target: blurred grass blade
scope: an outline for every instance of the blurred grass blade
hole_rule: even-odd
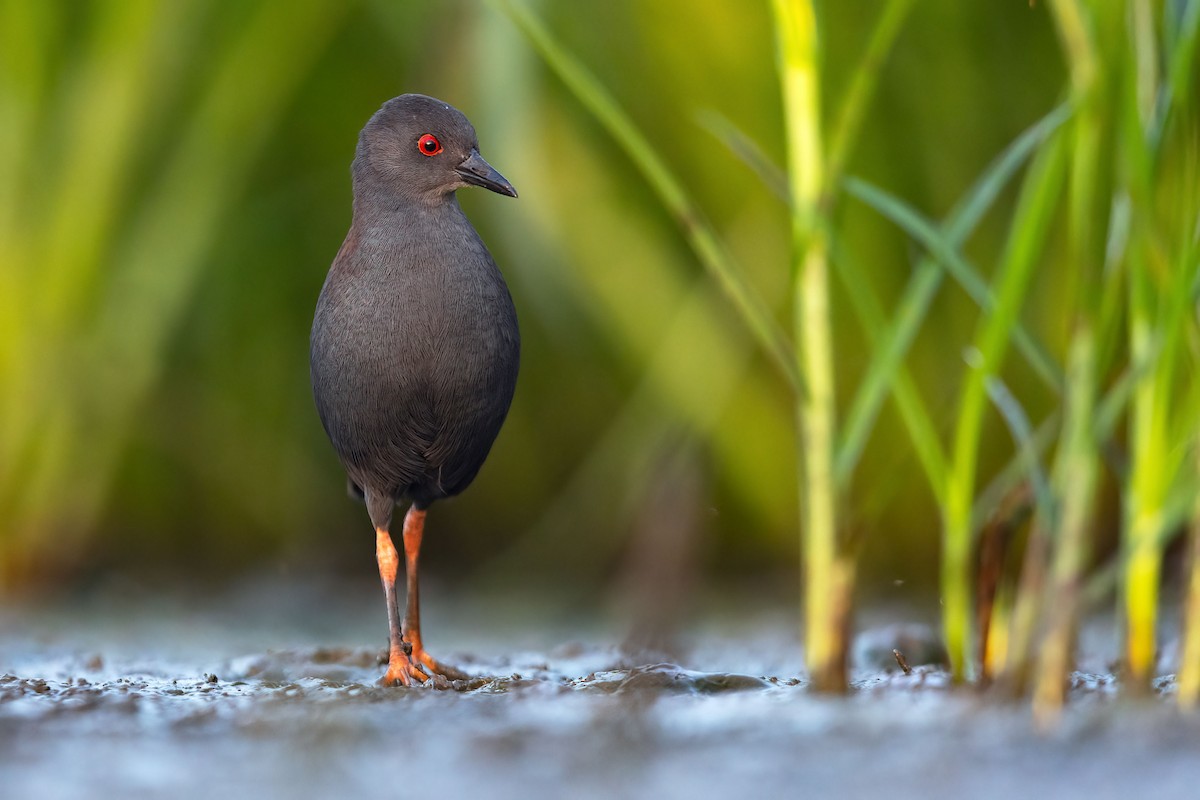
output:
[[[267,4],[256,9],[209,64],[198,108],[174,140],[145,200],[135,211],[114,250],[113,267],[93,290],[96,307],[91,315],[64,313],[70,325],[52,363],[40,367],[53,377],[56,391],[38,410],[40,424],[27,432],[15,451],[31,457],[17,468],[20,478],[1,501],[9,523],[1,547],[7,557],[3,579],[20,580],[33,559],[66,560],[79,556],[81,543],[91,531],[141,405],[164,369],[168,344],[195,288],[207,253],[215,241],[230,198],[240,191],[255,157],[293,89],[334,29],[341,5],[328,0],[285,7]],[[138,138],[123,109],[112,134]],[[108,209],[102,209],[93,238],[115,223]],[[113,152],[136,152],[136,143],[111,142]],[[87,282],[91,260],[79,260],[79,278]],[[55,285],[68,283],[66,273],[47,276]],[[112,190],[101,186],[98,196],[108,197]],[[63,502],[64,487],[70,487],[69,502]],[[182,25],[187,15],[170,23]]]
[[[1196,102],[1193,92],[1193,85],[1196,78],[1197,48],[1200,43],[1200,0],[1185,0],[1182,10],[1179,14],[1179,23],[1174,36],[1170,38],[1168,46],[1166,86],[1167,90],[1162,102],[1176,113],[1189,110]]]
[[[706,110],[699,115],[698,119],[701,125],[756,174],[770,191],[785,203],[791,205],[787,174],[766,155],[758,144],[726,117],[714,111]]]
[[[162,75],[146,66],[161,61],[158,51],[180,48],[183,40],[196,26],[194,2],[160,4],[143,0],[97,5],[86,52],[80,55],[89,66],[62,93],[66,95],[59,123],[68,133],[59,148],[57,168],[46,171],[50,201],[43,223],[45,249],[40,255],[39,319],[50,324],[54,333],[63,335],[89,316],[87,302],[94,296],[103,254],[107,253],[118,213],[123,210],[125,189],[133,173],[134,159],[141,154],[140,130],[149,104],[163,95],[158,85]]]
[[[959,252],[957,247],[926,218],[902,200],[871,184],[856,178],[848,178],[845,183],[848,191],[890,219],[916,240],[953,276],[985,313],[991,313],[998,303],[993,293],[974,268]],[[1057,393],[1062,391],[1062,371],[1043,347],[1019,321],[1014,323],[1012,334],[1015,345],[1045,384]]]
[[[839,483],[844,485],[857,464],[888,389],[898,384],[893,380],[941,283],[941,270],[932,258],[924,257],[918,264],[898,304],[892,321],[886,330],[868,331],[873,343],[871,361],[849,409],[837,452],[836,467]],[[1069,106],[1061,105],[1024,131],[996,158],[957,204],[943,225],[948,244],[954,248],[961,247],[1004,187],[1037,146],[1070,115]],[[912,395],[905,402],[911,410],[903,413],[911,436],[920,437],[915,443],[927,474],[935,487],[934,494],[940,494],[945,460],[939,439],[930,438],[931,426],[917,421],[912,414],[928,414],[911,406],[920,396]],[[852,299],[874,297],[875,291],[869,280],[858,280],[847,290]]]
[[[1161,5],[1133,0],[1120,38],[1113,37],[1111,58],[1120,64],[1122,79],[1114,93],[1121,195],[1127,197],[1128,237],[1124,250],[1125,338],[1134,380],[1127,421],[1130,458],[1124,485],[1122,608],[1126,623],[1127,691],[1147,693],[1156,667],[1164,537],[1177,527],[1181,513],[1192,514],[1191,495],[1195,490],[1194,460],[1179,442],[1193,443],[1197,426],[1195,362],[1198,346],[1193,292],[1200,270],[1196,249],[1197,221],[1200,217],[1200,151],[1194,87],[1197,37],[1200,33],[1200,3],[1170,3],[1164,13],[1175,15],[1160,26],[1155,17]]]
[[[972,527],[979,528],[1016,488],[1020,484],[1028,479],[1026,459],[1022,451],[1017,451],[1012,456],[978,495],[972,521]],[[1055,440],[1061,421],[1061,413],[1056,410],[1043,419],[1030,436],[1029,443],[1039,458],[1043,457]]]
[[[994,280],[994,303],[983,311],[961,393],[943,516],[944,522],[943,574],[944,634],[955,680],[963,680],[971,669],[971,559],[976,476],[986,394],[985,380],[998,373],[1010,339],[1016,339],[1019,312],[1023,305],[1025,291],[1048,231],[1061,186],[1066,152],[1061,136],[1052,136],[1039,152],[1026,176],[1011,225],[1005,251]]]
[[[889,327],[875,289],[868,275],[849,254],[840,249],[836,256],[841,278],[860,321],[871,343],[873,358],[855,396],[840,437],[835,459],[835,475],[839,486],[845,489],[859,461],[884,396],[890,391],[894,397],[932,491],[939,501],[945,482],[946,457],[936,425],[903,361],[904,352],[922,321],[944,273],[932,259],[923,258],[911,277]]]
[[[1017,593],[988,609],[987,596],[976,590],[981,599],[976,615],[981,627],[981,676],[1000,679],[1002,685],[1017,688],[1023,684],[1029,643],[1043,595],[1045,553],[1050,547],[1047,533],[1056,523],[1059,497],[1054,494],[1041,462],[1041,455],[1044,448],[1019,402],[1002,380],[995,376],[987,376],[985,380],[987,392],[1009,429],[1018,448],[1009,468],[1013,477],[996,506],[1002,509],[1012,504],[1015,496],[1022,505],[1032,495],[1033,516],[1024,556],[1025,567],[1020,574]],[[998,528],[982,533],[980,568],[981,580],[987,563],[982,554],[990,546],[1000,550],[988,554],[988,559],[1000,563],[991,565],[990,569],[1001,571],[1007,548],[1012,544],[987,539],[998,534]],[[975,505],[973,527],[983,525],[981,518],[994,506],[981,495]]]
[[[829,277],[825,160],[821,136],[821,105],[818,27],[814,9],[808,0],[775,0],[772,4],[783,109],[791,204],[793,337],[798,367],[807,392],[794,397],[797,426],[797,460],[800,465],[800,481],[806,663],[813,686],[820,691],[842,692],[847,688],[848,619],[854,574],[852,560],[840,550],[837,521],[838,492],[833,465],[836,430],[836,410]]]
[[[754,380],[749,373],[756,349],[749,337],[731,337],[712,327],[710,321],[726,301],[719,289],[705,274],[695,274],[675,307],[661,309],[668,321],[631,393],[582,460],[575,466],[554,498],[539,510],[536,521],[477,577],[502,590],[513,573],[542,558],[575,578],[600,580],[627,541],[625,533],[631,523],[631,512],[645,503],[646,487],[654,484],[653,462],[643,458],[659,449],[643,445],[676,436],[678,426],[695,436],[712,437],[733,394]],[[610,534],[582,549],[561,533],[591,514],[606,519]],[[595,486],[610,482],[613,474],[622,474],[624,481],[606,493],[596,493]],[[695,386],[703,380],[706,396],[701,404],[683,398],[695,398]],[[577,588],[585,593],[593,584],[584,579]],[[680,357],[698,346],[697,355]]]
[[[840,181],[845,165],[859,134],[866,111],[874,94],[883,64],[903,24],[914,4],[914,0],[889,0],[875,25],[864,55],[859,59],[840,106],[830,140],[827,162],[827,184],[835,187]]]
[[[1051,13],[1056,21],[1071,80],[1070,103],[1077,112],[1068,131],[1070,155],[1066,209],[1066,261],[1071,264],[1065,289],[1066,305],[1075,315],[1069,347],[1067,384],[1063,395],[1064,423],[1055,458],[1054,487],[1058,513],[1043,522],[1051,534],[1051,551],[1035,569],[1050,576],[1044,596],[1040,638],[1034,647],[1032,626],[1021,632],[1023,660],[1012,667],[1022,674],[1028,673],[1030,657],[1035,664],[1033,704],[1034,719],[1042,728],[1057,722],[1066,701],[1067,677],[1073,661],[1079,612],[1079,589],[1090,550],[1088,535],[1099,460],[1094,421],[1098,391],[1094,325],[1105,325],[1098,315],[1104,308],[1105,291],[1101,279],[1104,254],[1111,242],[1102,229],[1107,195],[1100,190],[1105,177],[1102,154],[1104,132],[1098,43],[1102,38],[1085,17],[1082,4],[1071,0],[1051,0]]]
[[[487,0],[515,24],[546,63],[579,101],[609,133],[639,170],[665,207],[677,221],[696,255],[725,291],[745,323],[795,391],[803,391],[803,384],[791,355],[792,347],[769,308],[750,284],[680,181],[676,178],[658,152],[595,77],[556,41],[548,29],[522,4],[508,0]]]
[[[992,161],[979,178],[956,204],[943,226],[949,242],[959,246],[965,242],[1004,188],[1019,169],[1045,140],[1051,134],[1070,118],[1072,110],[1069,104],[1063,103],[1053,109],[1019,135]]]
[[[1017,399],[1001,379],[993,375],[985,377],[985,385],[988,396],[1003,418],[1017,447],[1017,469],[1027,477],[1032,485],[1034,502],[1039,514],[1047,520],[1053,520],[1055,516],[1054,508],[1055,504],[1047,476],[1041,462],[1040,449],[1037,445],[1035,435],[1026,413]]]
[[[857,464],[887,391],[894,389],[905,394],[896,399],[934,493],[940,493],[946,463],[941,444],[918,392],[907,377],[897,378],[904,357],[940,284],[941,270],[929,256],[920,260],[889,324],[885,323],[874,286],[855,266],[846,264],[844,255],[839,255],[839,274],[873,345],[871,361],[851,404],[840,436],[835,463],[836,481],[844,489]],[[1062,103],[1028,128],[1001,152],[953,209],[943,226],[948,241],[954,249],[961,246],[1016,172],[1040,143],[1072,114],[1070,106]],[[734,124],[719,114],[709,113],[702,118],[706,126],[740,158],[781,198],[788,199],[785,173],[765,156],[761,148]],[[981,293],[986,290],[981,281],[974,281]]]
[[[1200,491],[1192,494],[1191,514],[1188,529],[1188,547],[1187,578],[1178,674],[1178,704],[1185,709],[1194,709],[1200,702]],[[1200,474],[1200,428],[1193,429],[1192,444],[1193,471]]]

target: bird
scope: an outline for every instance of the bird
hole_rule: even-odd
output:
[[[520,336],[514,303],[500,270],[458,203],[456,190],[474,185],[515,199],[517,189],[481,156],[475,129],[463,113],[443,101],[421,94],[405,94],[386,101],[361,130],[351,168],[353,205],[351,226],[330,267],[316,305],[310,339],[310,376],[317,413],[348,477],[349,488],[364,501],[376,535],[376,559],[386,599],[389,628],[388,666],[379,683],[389,686],[444,682],[463,673],[429,656],[420,629],[418,566],[427,510],[435,501],[460,494],[474,479],[486,459],[508,413],[515,390],[520,358]],[[407,601],[401,617],[397,589],[400,556],[390,535],[395,507],[406,504],[402,535]]]

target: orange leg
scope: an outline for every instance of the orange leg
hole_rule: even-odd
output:
[[[377,528],[377,547],[376,556],[387,602],[389,626],[389,659],[387,671],[379,683],[384,686],[410,685],[416,668],[406,649],[399,618],[396,591],[396,582],[399,558],[387,528]]]
[[[450,678],[466,678],[465,674],[455,669],[444,666],[430,656],[424,648],[420,628],[419,588],[418,565],[426,511],[411,506],[405,516],[403,532],[403,539],[405,554],[407,589],[407,601],[403,629],[403,640],[411,645],[411,658],[414,664],[423,666],[428,673]]]

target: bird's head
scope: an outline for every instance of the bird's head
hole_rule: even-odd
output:
[[[430,205],[436,205],[457,189],[470,185],[480,186],[506,196],[517,197],[513,185],[481,157],[474,128],[462,113],[442,101],[421,94],[405,94],[387,101],[362,129],[353,168],[355,180]]]

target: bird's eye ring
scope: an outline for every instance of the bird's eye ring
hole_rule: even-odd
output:
[[[427,133],[421,136],[418,141],[418,148],[421,153],[426,156],[435,156],[442,152],[443,148],[438,139],[432,134]]]

